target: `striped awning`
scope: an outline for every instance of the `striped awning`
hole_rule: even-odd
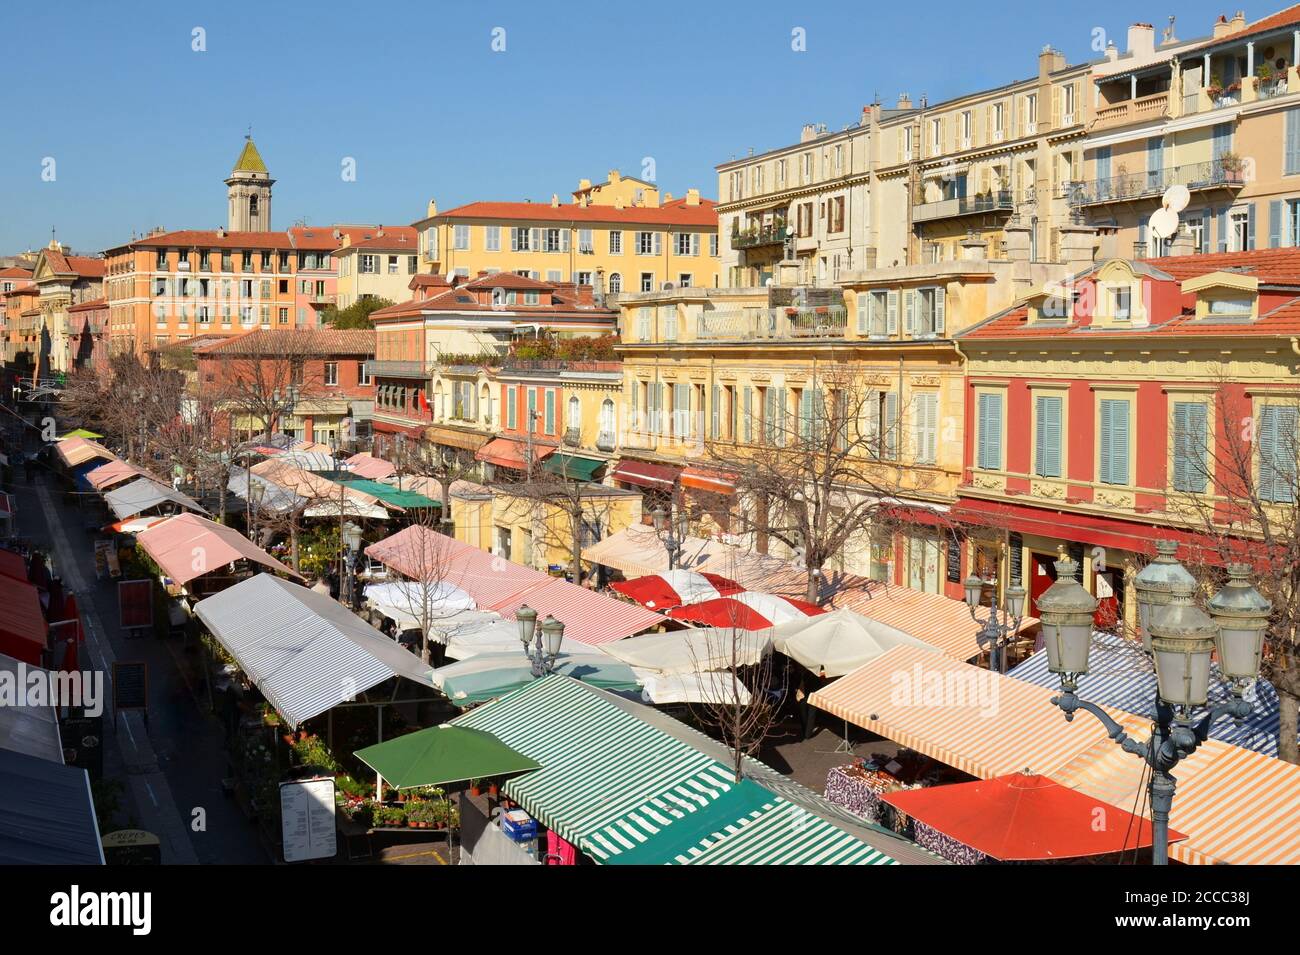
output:
[[[490,436],[477,433],[444,427],[433,426],[425,429],[424,436],[430,442],[469,451],[477,451],[491,440]]]
[[[1156,693],[1156,678],[1150,663],[1138,644],[1112,634],[1097,632],[1093,637],[1089,674],[1083,679],[1081,690],[1088,700],[1153,719]],[[1210,737],[1269,756],[1276,756],[1280,723],[1278,694],[1271,684],[1262,679],[1255,682],[1250,697],[1253,712],[1242,721],[1227,719],[1217,721],[1210,729]],[[1054,690],[1059,685],[1059,676],[1048,669],[1045,650],[1040,650],[1009,671],[1008,676]],[[1217,664],[1212,664],[1213,672],[1210,684],[1211,705],[1230,700],[1230,693],[1219,677]]]
[[[507,782],[504,792],[547,826],[602,864],[625,860],[631,863],[675,862],[773,864],[836,864],[893,863],[892,859],[848,833],[751,782],[736,783],[731,769],[682,741],[640,719],[575,680],[552,675],[456,719],[455,724],[485,730],[541,764],[543,768]]]
[[[1053,771],[1107,736],[1101,724],[1092,718],[1067,721],[1050,700],[1054,692],[915,647],[900,645],[810,696],[811,704],[837,717],[881,735],[979,778],[988,778],[1020,771],[1055,777]],[[1146,726],[1141,719],[1112,710],[1111,714],[1139,735]]]
[[[736,492],[735,475],[715,469],[695,466],[689,466],[680,474],[680,482],[683,487],[707,492],[730,495]]]
[[[584,549],[583,559],[620,571],[629,578],[665,572],[669,569],[668,555],[664,541],[651,526],[635,525],[608,536]],[[721,542],[687,536],[682,543],[682,551],[677,563],[679,568],[698,570],[715,559],[734,552],[735,548]],[[719,574],[726,576],[725,571],[717,570]]]
[[[1170,857],[1187,864],[1300,865],[1300,827],[1295,823],[1296,807],[1300,805],[1300,767],[1211,738],[1176,767],[1177,789],[1172,805],[1170,827],[1187,834],[1187,840],[1170,846]],[[1049,775],[1061,784],[1122,807],[1145,806],[1149,816],[1149,800],[1145,800],[1144,763],[1104,738]],[[1146,721],[1138,721],[1144,730],[1150,728]]]
[[[675,467],[630,459],[621,459],[615,467],[611,475],[614,480],[648,488],[666,491],[671,490],[677,481],[682,469]]]
[[[483,445],[475,454],[476,460],[515,470],[525,470],[528,466],[528,456],[530,450],[527,442],[519,439],[498,437]],[[535,465],[557,450],[555,446],[534,442],[531,448],[532,460]]]
[[[78,437],[74,437],[57,442],[54,447],[57,454],[66,467],[74,467],[98,459],[104,461],[111,461],[118,460],[118,456],[93,440]]]

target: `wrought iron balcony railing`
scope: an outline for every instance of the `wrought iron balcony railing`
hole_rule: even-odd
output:
[[[1071,206],[1076,207],[1156,197],[1173,185],[1180,184],[1193,191],[1211,188],[1237,187],[1244,184],[1244,174],[1238,159],[1221,159],[1088,181],[1072,182],[1067,188],[1067,195]]]

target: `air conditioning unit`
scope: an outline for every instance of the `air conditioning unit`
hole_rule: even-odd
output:
[[[661,290],[668,291],[672,291],[675,287],[675,283],[668,281],[664,281],[661,286]]]

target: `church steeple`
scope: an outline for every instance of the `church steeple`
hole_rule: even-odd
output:
[[[228,187],[228,231],[271,231],[271,188],[274,183],[261,156],[252,140],[250,130],[230,177],[225,180]]]

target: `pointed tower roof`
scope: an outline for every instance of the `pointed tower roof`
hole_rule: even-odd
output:
[[[234,168],[234,172],[253,172],[267,174],[268,170],[264,162],[250,136],[246,136],[246,141]]]

